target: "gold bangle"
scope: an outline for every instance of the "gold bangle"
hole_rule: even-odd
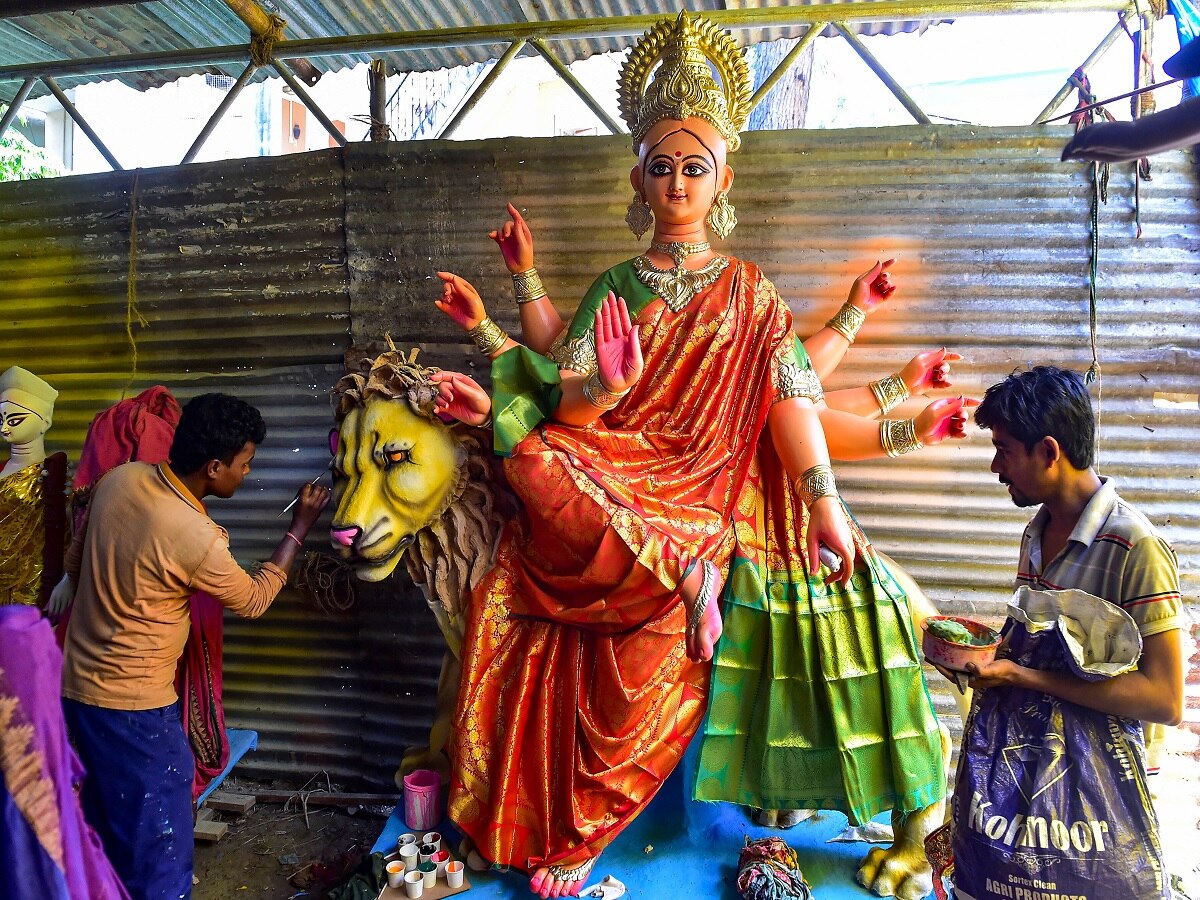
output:
[[[883,419],[880,424],[880,443],[888,456],[894,458],[907,453],[918,450],[924,446],[916,435],[915,419],[893,420]]]
[[[797,497],[810,509],[815,501],[825,496],[837,496],[836,485],[832,468],[826,464],[819,464],[810,468],[795,480],[794,487]]]
[[[501,347],[510,337],[489,317],[485,317],[478,325],[470,329],[468,333],[481,353],[489,356]]]
[[[599,377],[598,371],[591,374],[583,386],[583,394],[586,400],[592,405],[603,410],[613,409],[623,397],[628,393],[628,389],[619,393],[614,393],[605,388]]]
[[[866,313],[853,305],[850,301],[846,301],[835,315],[827,321],[826,326],[836,331],[845,337],[849,342],[853,343],[859,330],[866,319]]]
[[[537,269],[532,267],[525,271],[512,274],[515,297],[518,304],[528,303],[546,296],[546,292]]]
[[[910,393],[905,383],[899,374],[894,374],[882,379],[870,382],[869,386],[878,404],[884,416],[910,397]]]

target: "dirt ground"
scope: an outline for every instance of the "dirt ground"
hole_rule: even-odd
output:
[[[197,842],[195,848],[193,900],[235,900],[240,897],[279,900],[319,900],[327,895],[327,887],[344,883],[375,842],[391,809],[381,807],[359,808],[353,814],[342,808],[309,805],[307,820],[296,802],[287,805],[259,803],[244,817],[219,812],[215,818],[230,825],[222,840],[214,843]],[[222,791],[251,794],[258,789],[282,789],[275,786],[230,777],[221,786]]]

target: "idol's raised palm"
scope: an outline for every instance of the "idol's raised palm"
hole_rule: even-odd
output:
[[[635,383],[641,375],[643,364],[638,328],[631,323],[625,300],[610,292],[595,315],[595,327],[597,367],[602,385],[611,392],[617,394],[623,393]]]

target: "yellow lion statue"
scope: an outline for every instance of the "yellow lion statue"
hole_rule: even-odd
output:
[[[448,776],[449,768],[445,754],[452,708],[460,676],[459,654],[463,636],[462,606],[475,583],[491,568],[502,525],[515,509],[516,500],[495,474],[490,433],[456,423],[445,423],[432,411],[436,391],[427,378],[438,369],[416,364],[417,350],[408,355],[393,349],[361,364],[361,371],[345,375],[333,388],[337,429],[333,463],[335,509],[331,525],[331,542],[359,579],[375,583],[388,578],[403,559],[409,576],[423,591],[448,646],[439,679],[436,713],[428,747],[407,751],[395,778],[417,768],[433,768]]]

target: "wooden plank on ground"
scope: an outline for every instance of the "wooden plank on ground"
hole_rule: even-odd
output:
[[[399,794],[349,793],[331,793],[323,791],[310,792],[259,790],[254,795],[259,802],[270,803],[287,803],[290,799],[300,803],[302,793],[306,800],[308,806],[336,806],[395,805],[402,799]]]
[[[196,821],[213,821],[216,817],[216,812],[210,809],[205,806],[198,810],[196,818]]]
[[[197,821],[194,827],[194,839],[198,841],[213,842],[219,841],[224,836],[227,831],[229,826],[223,822],[211,821]]]
[[[257,799],[252,795],[220,791],[215,791],[205,800],[205,806],[221,812],[233,813],[239,815],[245,815],[252,809]]]

